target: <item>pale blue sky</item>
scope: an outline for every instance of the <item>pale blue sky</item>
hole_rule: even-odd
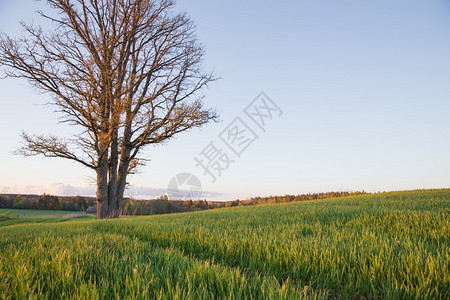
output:
[[[213,69],[222,79],[205,91],[207,104],[217,107],[223,122],[187,133],[164,145],[147,149],[146,156],[152,160],[139,174],[129,178],[135,188],[135,195],[163,194],[172,176],[182,172],[194,173],[200,180],[204,190],[221,194],[217,199],[230,200],[252,196],[293,194],[340,190],[355,190],[378,191],[450,187],[450,5],[448,1],[360,1],[234,1],[179,0],[177,6],[179,10],[186,10],[196,23],[199,38],[206,46],[205,68]],[[19,132],[68,134],[72,129],[57,124],[57,116],[41,104],[48,100],[47,95],[37,95],[24,81],[0,80],[0,129],[2,141],[0,151],[0,192],[88,193],[90,171],[74,163],[41,157],[21,158],[9,153],[20,144]],[[233,156],[219,138],[219,134],[238,116],[247,121],[243,110],[263,90],[283,111],[283,115],[270,121],[265,132],[255,130],[259,138],[238,157]],[[214,183],[196,166],[194,159],[211,141],[226,151],[235,161]],[[38,4],[26,0],[10,1],[0,0],[0,30],[15,35],[20,19],[39,19],[33,12]]]

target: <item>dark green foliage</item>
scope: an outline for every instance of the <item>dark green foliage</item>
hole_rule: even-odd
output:
[[[366,192],[331,192],[327,193],[307,194],[294,196],[293,195],[262,197],[257,197],[246,200],[238,200],[223,202],[214,202],[203,200],[170,201],[166,194],[157,199],[151,200],[137,200],[126,198],[124,199],[121,213],[124,215],[146,215],[174,213],[203,210],[215,208],[280,203],[323,199],[337,197],[352,196],[364,194]],[[0,195],[0,208],[29,209],[59,210],[74,211],[85,211],[90,206],[96,206],[95,198],[91,197],[73,196],[55,196],[44,194],[40,196],[36,195]]]
[[[62,209],[62,205],[60,200],[57,196],[53,196],[45,194],[41,195],[43,196],[40,196],[36,203],[37,209],[49,209],[60,210]]]
[[[14,200],[10,196],[6,195],[0,195],[0,208],[12,208]]]
[[[363,195],[367,193],[364,191],[357,191],[355,192],[336,192],[316,193],[310,194],[290,195],[280,196],[258,197],[253,197],[247,200],[241,201],[237,200],[230,206],[249,205],[272,204],[276,203],[280,203],[295,202],[313,200],[352,196]]]
[[[17,209],[21,209],[25,208],[24,206],[23,199],[21,195],[17,195],[14,200],[12,206],[12,208]]]
[[[62,204],[62,210],[71,211],[79,211],[81,210],[86,211],[82,209],[78,203],[71,202],[67,201],[64,201]]]
[[[78,211],[85,211],[87,207],[95,205],[95,198],[90,197],[74,196],[56,196],[45,194],[39,196],[37,195],[13,195],[15,194],[8,195],[2,194],[4,195],[0,195],[0,208],[27,209],[57,210]]]
[[[19,216],[16,214],[17,215],[12,215],[10,211],[7,211],[7,212],[0,214],[0,221],[8,220],[13,219],[18,219]]]

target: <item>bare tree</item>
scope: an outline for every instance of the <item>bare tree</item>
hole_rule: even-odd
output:
[[[48,157],[59,157],[75,161],[95,171],[97,178],[97,218],[118,217],[128,177],[137,166],[144,164],[145,160],[138,156],[147,145],[164,142],[179,133],[217,119],[216,113],[211,109],[205,108],[201,97],[196,93],[216,78],[210,73],[202,72],[203,49],[197,40],[193,23],[186,14],[173,13],[174,0],[46,0],[47,4],[57,13],[53,15],[39,11],[40,16],[53,22],[55,32],[44,32],[41,27],[22,23],[26,35],[18,40],[2,33],[0,40],[0,62],[4,67],[6,76],[26,79],[39,90],[51,94],[54,106],[62,113],[63,121],[80,127],[83,132],[68,139],[52,136],[23,134],[24,145],[17,151],[26,156],[41,154]]]

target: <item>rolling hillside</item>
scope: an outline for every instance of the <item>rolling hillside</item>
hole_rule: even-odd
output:
[[[227,208],[192,213],[129,218],[116,220],[79,220],[63,222],[48,220],[44,223],[15,224],[14,220],[0,221],[0,298],[15,298],[28,297],[41,299],[58,297],[83,298],[149,298],[192,299],[219,298],[384,298],[388,299],[409,298],[450,299],[450,189],[398,192],[282,204]]]

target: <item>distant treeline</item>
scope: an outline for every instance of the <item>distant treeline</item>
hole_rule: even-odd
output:
[[[92,197],[74,196],[55,196],[46,194],[40,195],[31,195],[9,194],[0,194],[0,208],[25,209],[59,210],[74,211],[85,211],[90,206],[94,206],[96,202],[96,199]]]
[[[158,199],[150,200],[137,200],[125,198],[123,205],[123,214],[130,215],[146,215],[159,214],[176,213],[193,211],[214,208],[211,202],[204,200],[191,201],[191,200],[186,201],[176,200],[168,200],[167,196],[162,196]]]
[[[194,201],[190,200],[182,201],[169,201],[165,195],[155,200],[135,200],[125,199],[124,210],[124,214],[137,215],[145,215],[171,213],[195,211],[227,207],[244,206],[281,203],[304,201],[360,195],[367,193],[364,191],[357,191],[355,192],[335,192],[319,193],[295,195],[260,197],[255,197],[245,200],[238,200],[222,202],[217,202],[202,200],[198,200]]]
[[[254,205],[267,204],[282,203],[303,201],[323,199],[332,198],[352,196],[361,195],[367,193],[364,191],[356,191],[354,192],[338,192],[316,193],[310,194],[290,195],[280,196],[258,197],[254,197],[247,200],[239,201],[240,200],[231,201],[233,202],[238,201],[238,205]]]
[[[183,201],[179,200],[168,200],[167,196],[161,196],[160,198],[152,200],[137,200],[125,198],[123,205],[123,214],[130,215],[147,215],[186,212],[218,208],[228,207],[258,205],[304,201],[331,198],[360,195],[367,192],[334,192],[294,195],[259,197],[255,197],[245,200],[238,200],[222,202],[215,202],[203,200],[198,200],[194,201],[190,200]],[[56,196],[45,194],[39,195],[0,194],[0,208],[27,209],[63,210],[72,211],[85,211],[90,206],[96,206],[96,200],[94,197],[72,196]]]

